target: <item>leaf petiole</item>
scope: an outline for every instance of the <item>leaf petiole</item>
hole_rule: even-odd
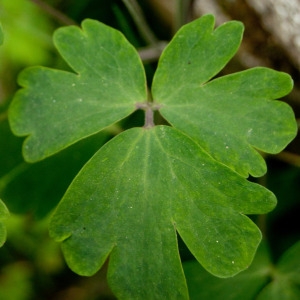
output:
[[[160,104],[156,104],[152,102],[145,102],[143,103],[136,103],[136,107],[137,109],[141,109],[145,111],[145,122],[143,127],[146,128],[151,128],[155,126],[154,121],[154,111],[158,110],[162,107],[161,106]]]

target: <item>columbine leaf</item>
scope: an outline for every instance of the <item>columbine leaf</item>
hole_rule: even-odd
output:
[[[50,235],[62,243],[62,248],[69,266],[76,272],[83,275],[90,275],[96,272],[110,254],[108,277],[111,286],[117,297],[124,299],[187,299],[187,292],[177,247],[176,230],[196,258],[209,272],[222,277],[232,276],[249,266],[261,237],[259,230],[245,214],[266,213],[275,206],[275,198],[272,193],[259,185],[249,182],[228,168],[214,160],[191,139],[175,129],[167,126],[157,126],[150,129],[136,128],[125,131],[107,143],[84,167],[73,182],[55,211],[50,223]]]
[[[212,77],[216,75],[236,52],[242,37],[243,27],[241,23],[233,21],[224,24],[213,31],[214,19],[213,15],[207,15],[181,28],[164,51],[162,55],[153,81],[152,92],[154,100],[162,105],[160,112],[173,126],[185,132],[196,141],[215,158],[229,166],[247,178],[249,172],[252,176],[262,176],[266,171],[265,162],[255,149],[270,153],[278,153],[296,136],[297,127],[292,109],[285,103],[272,100],[282,97],[292,90],[292,81],[289,75],[266,68],[256,68],[215,79],[209,82]]]
[[[59,151],[82,138],[95,133],[123,118],[134,111],[136,102],[146,101],[146,84],[143,66],[135,49],[124,37],[121,33],[101,23],[91,20],[85,20],[82,24],[82,29],[72,26],[58,29],[54,36],[54,42],[59,52],[70,66],[76,73],[37,67],[28,68],[20,74],[19,83],[23,88],[15,96],[11,106],[9,118],[12,130],[17,136],[29,135],[24,144],[23,151],[24,156],[27,161],[37,161]]]
[[[274,153],[282,148],[295,133],[296,129],[293,114],[288,106],[272,99],[280,97],[291,89],[291,80],[287,75],[261,68],[255,69],[208,81],[219,72],[235,53],[240,43],[243,27],[239,22],[230,22],[213,31],[214,20],[212,16],[205,16],[181,29],[162,56],[152,87],[155,105],[175,128],[164,126],[131,129],[122,133],[106,144],[81,170],[67,191],[51,219],[50,233],[62,246],[68,264],[76,272],[83,275],[93,275],[110,255],[108,274],[109,282],[118,299],[187,299],[188,294],[177,245],[177,233],[199,262],[211,273],[220,277],[233,276],[250,265],[261,238],[261,232],[246,215],[270,212],[276,202],[273,194],[261,186],[247,181],[239,174],[259,176],[265,172],[265,163],[254,148]],[[99,131],[133,112],[137,107],[152,108],[146,101],[145,75],[138,55],[120,33],[96,21],[87,20],[82,23],[83,30],[73,26],[58,30],[54,39],[56,46],[75,73],[41,68],[31,68],[21,74],[20,83],[24,87],[14,98],[9,115],[12,128],[17,135],[29,135],[24,145],[24,155],[28,161],[35,161],[48,156],[87,136]],[[146,115],[146,125],[151,124],[150,109]],[[272,92],[267,88],[271,81]],[[270,114],[275,121],[268,121]]]

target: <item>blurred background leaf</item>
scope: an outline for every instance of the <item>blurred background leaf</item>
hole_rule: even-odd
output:
[[[299,258],[300,254],[300,241],[286,251],[276,264],[272,263],[271,254],[266,242],[264,240],[259,248],[252,264],[248,270],[242,272],[234,277],[226,279],[220,279],[212,276],[206,271],[195,261],[187,261],[184,265],[184,269],[187,279],[191,299],[204,299],[202,300],[217,299],[236,300],[243,299],[247,300],[258,299],[278,299],[295,300],[300,298],[300,279],[299,274],[300,262]]]

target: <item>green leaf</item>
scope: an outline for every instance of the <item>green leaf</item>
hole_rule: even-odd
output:
[[[300,286],[300,259],[299,261],[300,253],[300,241],[298,241],[298,242],[288,249],[280,259],[277,265],[278,269],[278,271],[286,277],[292,282]]]
[[[256,300],[266,300],[270,299],[275,300],[298,300],[300,296],[300,288],[283,279],[284,280],[279,280],[273,281],[267,286],[265,288],[259,295]]]
[[[216,159],[225,164],[246,177],[250,174],[255,177],[262,176],[266,171],[266,166],[264,160],[256,150],[260,150],[269,153],[279,153],[296,135],[297,127],[292,109],[285,103],[273,100],[284,96],[290,92],[293,84],[289,75],[265,68],[256,68],[208,81],[218,73],[235,53],[239,47],[242,36],[243,26],[240,22],[232,21],[224,24],[213,31],[214,19],[213,15],[207,15],[182,27],[178,32],[162,54],[153,82],[152,89],[153,99],[162,106],[160,112],[172,125],[186,133],[196,141]]]
[[[8,218],[9,214],[9,213],[4,203],[3,203],[0,198],[0,247],[3,245],[6,239],[6,231],[5,220]],[[4,37],[3,36],[3,32],[2,27],[0,22],[0,45],[2,45]]]
[[[274,195],[264,187],[248,181],[212,158],[191,139],[177,130],[167,126],[157,126],[150,129],[134,128],[123,132],[103,146],[78,174],[55,211],[50,223],[50,235],[62,244],[62,248],[68,264],[76,272],[83,275],[95,274],[110,254],[108,276],[109,282],[116,296],[122,299],[187,299],[187,290],[177,247],[176,231],[179,234],[195,257],[209,272],[222,277],[232,276],[250,265],[261,238],[260,231],[245,214],[266,213],[274,207],[276,201]]]
[[[69,72],[39,67],[28,68],[19,75],[19,84],[25,87],[17,92],[10,108],[9,118],[11,127],[15,134],[21,136],[29,135],[24,143],[23,152],[25,159],[30,162],[37,161],[55,153],[85,137],[95,133],[125,117],[135,110],[136,102],[146,101],[146,86],[144,70],[136,50],[124,37],[121,33],[101,23],[91,20],[85,20],[82,24],[82,29],[72,26],[58,29],[54,36],[54,42],[59,52],[70,66],[76,73]]]
[[[55,153],[80,140],[99,131],[125,117],[138,108],[146,109],[146,125],[151,124],[151,110],[159,108],[162,114],[174,127],[162,126],[129,129],[111,140],[92,157],[75,178],[53,215],[50,224],[50,235],[61,243],[68,265],[80,275],[91,275],[98,271],[109,256],[108,281],[117,297],[123,299],[188,299],[188,293],[177,244],[178,234],[194,256],[211,274],[221,277],[230,277],[249,267],[261,238],[260,229],[245,215],[267,213],[276,205],[275,195],[263,187],[245,180],[249,173],[257,177],[265,173],[265,162],[256,150],[277,153],[296,135],[296,124],[291,107],[274,99],[281,97],[291,90],[292,82],[288,75],[263,68],[258,68],[211,80],[237,51],[242,37],[243,26],[238,22],[228,22],[213,32],[214,18],[208,15],[183,27],[163,53],[153,82],[152,91],[155,104],[148,103],[144,70],[136,51],[119,32],[96,21],[87,20],[82,23],[82,30],[74,26],[59,29],[54,36],[56,47],[75,73],[38,67],[27,69],[20,76],[19,83],[24,87],[15,96],[9,111],[9,118],[12,129],[17,135],[26,136],[23,152],[27,161],[37,161]]]
[[[9,215],[9,213],[4,203],[3,203],[0,198],[0,248],[3,245],[6,239],[6,227],[5,222]]]

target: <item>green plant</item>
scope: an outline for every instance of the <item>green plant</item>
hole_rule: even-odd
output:
[[[275,196],[265,188],[247,180],[248,174],[258,178],[266,172],[266,164],[257,150],[269,153],[278,153],[295,137],[297,128],[292,109],[287,104],[274,100],[288,94],[292,88],[292,81],[289,75],[264,68],[257,68],[211,80],[235,54],[241,42],[243,27],[240,22],[228,22],[214,31],[214,17],[207,15],[186,25],[179,30],[162,54],[152,83],[151,94],[147,92],[146,79],[143,67],[136,51],[119,32],[99,22],[87,20],[82,23],[82,30],[74,26],[59,29],[53,37],[57,49],[75,73],[39,67],[30,68],[20,73],[19,82],[23,87],[15,96],[9,111],[10,126],[16,135],[27,136],[22,150],[27,162],[36,162],[58,152],[80,140],[98,132],[123,119],[140,108],[146,112],[144,128],[131,128],[119,134],[100,149],[85,165],[74,180],[56,209],[50,223],[50,235],[62,244],[64,255],[71,269],[82,275],[93,275],[109,257],[108,281],[116,296],[122,299],[184,299],[189,297],[177,245],[177,233],[202,266],[211,273],[220,277],[232,276],[247,268],[251,263],[261,238],[260,230],[246,215],[268,213],[276,204]],[[158,112],[170,125],[154,125]]]
[[[7,219],[8,215],[8,211],[4,203],[0,200],[0,245],[1,247],[4,243],[6,238],[6,229],[4,221]]]
[[[4,203],[3,203],[0,198],[0,247],[2,246],[5,241],[6,237],[6,229],[4,221],[7,219],[8,215],[8,211]],[[3,43],[3,39],[4,39],[3,35],[3,31],[0,23],[0,45],[4,44]]]

